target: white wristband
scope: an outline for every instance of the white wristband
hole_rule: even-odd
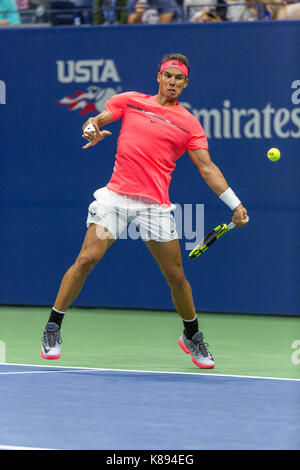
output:
[[[223,193],[218,197],[232,210],[234,210],[241,202],[235,194],[230,187]]]

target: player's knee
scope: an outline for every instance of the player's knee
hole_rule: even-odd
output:
[[[75,274],[79,275],[80,276],[89,274],[97,263],[97,261],[93,255],[86,253],[84,253],[80,255],[79,256],[76,261],[74,266],[75,270]]]
[[[170,287],[173,288],[181,288],[185,286],[187,282],[185,275],[182,269],[174,269],[169,272],[166,277],[167,277],[167,281]]]

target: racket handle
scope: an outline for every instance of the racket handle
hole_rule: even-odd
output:
[[[227,227],[228,227],[228,230],[232,229],[236,227],[236,224],[234,222],[230,222]],[[247,224],[249,222],[249,218],[247,215],[246,220]]]

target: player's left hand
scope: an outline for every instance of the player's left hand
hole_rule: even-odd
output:
[[[92,117],[87,120],[82,127],[83,132],[82,137],[89,141],[88,142],[88,143],[81,148],[86,149],[97,144],[100,141],[104,139],[107,135],[111,135],[111,132],[106,130],[100,131],[99,128],[98,123],[96,118]],[[88,125],[89,125],[93,126],[94,130],[95,131],[90,131],[86,129]]]
[[[97,134],[94,132],[84,132],[86,133],[82,134],[82,137],[89,141],[89,142],[82,147],[82,149],[86,149],[97,144],[100,141],[104,139],[107,135],[111,135],[112,134],[110,131],[104,130],[103,131],[99,131]]]
[[[232,219],[232,222],[236,224],[237,227],[241,227],[246,225],[248,221],[248,217],[246,208],[241,204],[240,203],[234,211]]]

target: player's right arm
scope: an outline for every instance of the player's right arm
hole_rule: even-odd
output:
[[[228,184],[220,169],[212,162],[209,152],[205,149],[198,149],[194,150],[188,150],[188,154],[193,162],[197,167],[202,177],[206,183],[215,194],[219,197],[226,192],[229,188]],[[247,221],[247,211],[245,207],[240,203],[237,207],[233,209],[233,214],[232,221],[238,226],[242,226],[246,225]]]
[[[97,144],[100,141],[104,139],[107,135],[111,135],[111,132],[106,130],[100,130],[100,128],[111,123],[115,120],[110,112],[105,109],[95,117],[92,117],[87,120],[82,127],[83,132],[82,137],[89,141],[88,143],[81,148],[86,149]],[[95,131],[85,131],[85,129],[89,124],[93,125]]]

